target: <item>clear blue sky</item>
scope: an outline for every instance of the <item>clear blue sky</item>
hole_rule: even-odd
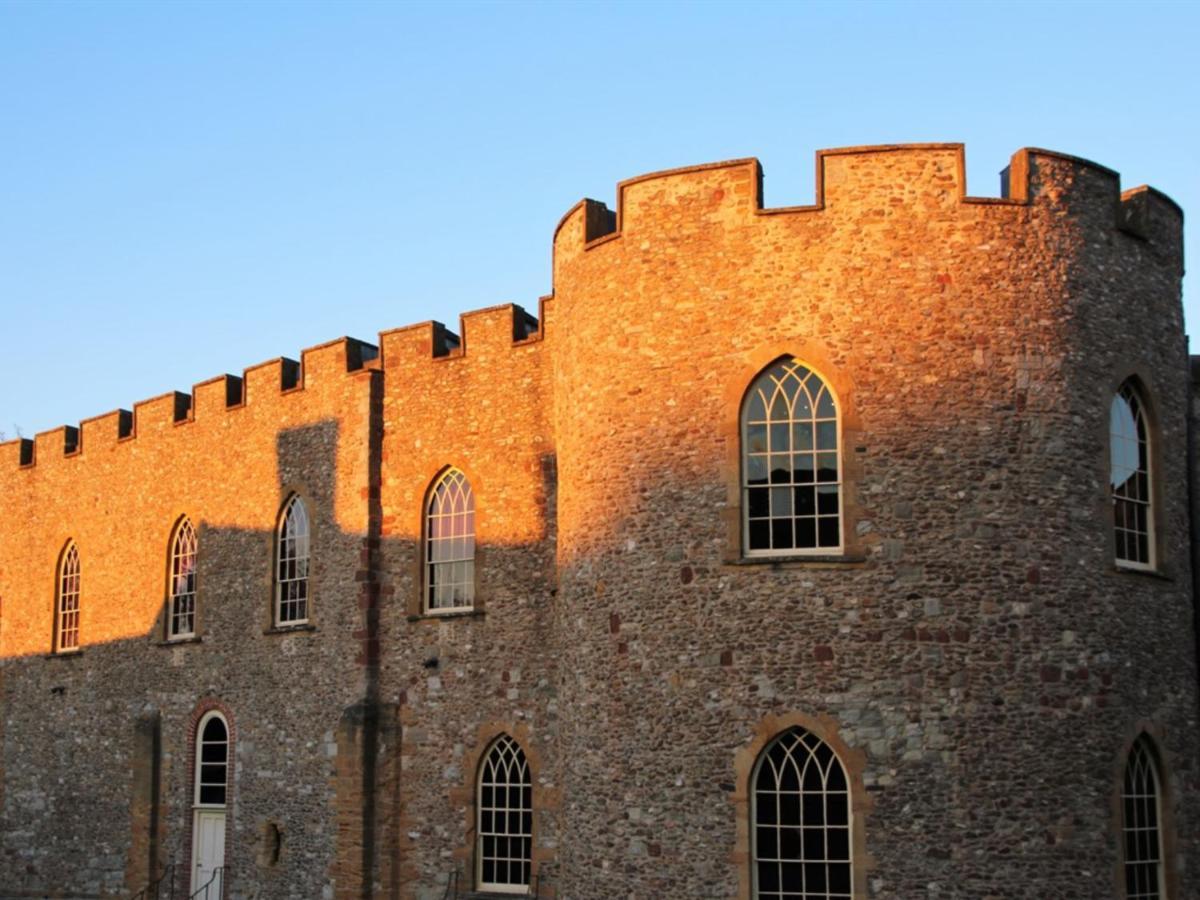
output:
[[[1200,5],[1131,3],[793,4],[473,4],[0,2],[0,430],[28,435],[131,403],[345,334],[373,340],[377,331],[436,317],[455,328],[461,311],[511,300],[536,311],[536,298],[550,290],[550,238],[561,213],[583,195],[611,202],[617,180],[655,169],[754,155],[764,164],[768,205],[812,202],[814,150],[859,143],[965,141],[971,193],[997,195],[999,171],[1020,146],[1042,146],[1095,159],[1121,172],[1124,187],[1149,182],[1200,218]],[[1200,290],[1184,288],[1190,329],[1200,329]],[[1187,256],[1200,257],[1193,217]]]

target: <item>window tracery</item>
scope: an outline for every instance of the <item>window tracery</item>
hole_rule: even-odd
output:
[[[1154,564],[1152,490],[1149,431],[1142,400],[1133,384],[1127,381],[1113,398],[1110,409],[1110,486],[1114,519],[1115,557],[1119,565],[1137,568],[1152,568]]]
[[[743,545],[747,555],[834,553],[842,548],[842,495],[839,418],[836,400],[828,385],[814,371],[789,356],[774,363],[755,379],[744,399],[741,414],[743,519]]]
[[[761,752],[751,779],[752,862],[753,896],[760,900],[849,900],[852,896],[850,797],[846,771],[830,746],[805,729],[794,726],[777,737]]]
[[[285,506],[278,531],[277,540],[276,603],[276,625],[295,625],[307,622],[309,615],[310,524],[306,507],[299,495],[292,495]]]
[[[179,524],[172,539],[168,595],[168,637],[173,638],[191,637],[195,632],[197,535],[189,519],[185,517]]]
[[[425,550],[426,576],[426,605],[429,612],[441,612],[471,609],[474,601],[475,563],[475,501],[469,481],[461,470],[451,467],[440,476],[430,492],[426,512]]]

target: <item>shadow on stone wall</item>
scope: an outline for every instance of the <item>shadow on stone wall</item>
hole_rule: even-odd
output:
[[[153,622],[137,638],[84,644],[80,653],[69,656],[31,655],[0,658],[0,897],[128,897],[173,868],[175,896],[186,896],[190,885],[192,764],[189,732],[193,710],[209,699],[229,708],[235,751],[225,857],[229,897],[321,895],[321,885],[332,884],[336,898],[399,896],[401,875],[400,703],[384,696],[384,657],[403,658],[413,572],[419,572],[419,541],[382,536],[380,391],[375,389],[366,439],[366,484],[339,482],[338,450],[351,452],[333,419],[282,431],[276,435],[276,471],[281,490],[301,489],[313,515],[311,622],[296,629],[272,625],[275,532],[198,522],[197,637],[183,642],[168,642],[166,598]],[[553,540],[548,543],[479,545],[479,557],[498,560],[498,572],[520,571],[510,558],[541,559],[540,582],[552,584]],[[365,505],[363,532],[342,530],[334,513],[352,499]],[[299,750],[274,761],[275,782],[258,772],[273,746]],[[553,458],[542,466],[550,515],[555,491]],[[120,600],[83,595],[84,606]],[[493,594],[512,594],[519,586],[501,583]],[[281,851],[259,846],[273,833]],[[333,740],[302,740],[325,731]]]

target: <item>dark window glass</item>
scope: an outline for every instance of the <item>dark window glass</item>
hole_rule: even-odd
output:
[[[1148,739],[1143,737],[1134,742],[1126,764],[1122,794],[1125,881],[1129,900],[1157,900],[1164,896],[1164,877],[1159,835],[1159,779],[1156,761]]]
[[[852,861],[849,840],[849,798],[844,771],[832,749],[806,730],[795,727],[777,737],[761,754],[753,780],[752,801],[754,897],[778,900],[826,900],[851,897]]]
[[[200,731],[198,744],[195,776],[196,780],[196,802],[206,805],[225,805],[228,774],[228,731],[224,721],[219,715],[211,715],[204,723]]]
[[[816,374],[793,359],[785,358],[764,371],[751,386],[742,408],[742,446],[744,537],[748,553],[788,552],[841,548],[840,509],[836,498],[840,483],[839,442],[836,404],[828,388]],[[767,498],[756,492],[765,481],[780,488],[798,488],[794,492],[780,491]],[[799,490],[799,486],[822,485],[820,497]],[[817,524],[817,514],[828,516],[828,523]],[[756,520],[770,518],[770,527],[764,527]]]
[[[492,744],[481,765],[478,795],[478,843],[480,888],[502,888],[529,885],[532,854],[532,787],[528,763],[519,745],[509,736],[503,735]]]

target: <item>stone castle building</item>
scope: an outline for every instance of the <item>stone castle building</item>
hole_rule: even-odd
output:
[[[1121,191],[1114,171],[1042,149],[1016,153],[997,199],[967,196],[961,146],[916,144],[821,152],[814,207],[763,208],[760,166],[750,159],[646,175],[620,184],[615,212],[587,199],[568,211],[554,234],[553,290],[535,318],[514,305],[466,313],[456,334],[435,322],[383,332],[376,344],[345,338],[203,383],[0,448],[0,897],[451,898],[475,893],[650,900],[713,898],[1184,898],[1200,896],[1200,782],[1195,618],[1194,397],[1181,311],[1182,212],[1152,188]]]

